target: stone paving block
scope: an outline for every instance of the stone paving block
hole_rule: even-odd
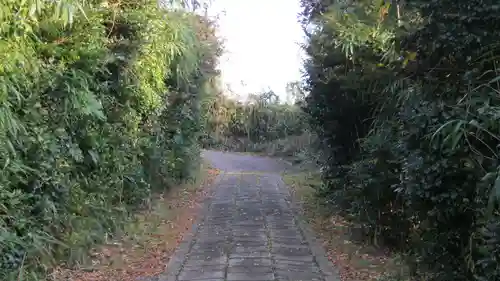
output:
[[[256,217],[249,220],[235,220],[234,223],[228,228],[249,228],[262,229],[266,229],[267,225],[266,227],[265,219],[262,217]]]
[[[199,232],[211,232],[215,233],[220,232],[229,232],[230,230],[230,224],[222,225],[223,224],[217,225],[211,225],[207,224],[201,228]]]
[[[267,251],[265,252],[252,252],[236,253],[232,253],[228,256],[231,258],[266,258],[271,257],[271,254]]]
[[[236,202],[234,205],[238,208],[241,207],[246,207],[250,205],[254,205],[259,204],[261,203],[261,199],[260,199],[258,194],[236,194],[234,198]]]
[[[275,245],[286,245],[290,246],[297,245],[307,245],[307,242],[302,239],[304,238],[300,237],[293,237],[295,238],[287,237],[272,237],[272,244]]]
[[[273,237],[284,237],[282,238],[291,237],[301,237],[301,233],[299,232],[297,228],[292,229],[288,228],[282,228],[280,229],[270,229],[270,236]]]
[[[289,223],[294,222],[294,217],[292,213],[286,213],[282,210],[277,210],[275,215],[270,215],[266,216],[266,220],[272,223],[273,222],[284,222],[282,221],[291,222]]]
[[[219,197],[213,203],[212,202],[211,209],[227,209],[232,208],[233,204],[232,199],[231,201],[232,196],[228,196],[227,199],[222,199],[224,198]]]
[[[215,251],[219,250],[220,251],[224,249],[227,249],[227,246],[231,245],[231,243],[228,243],[226,239],[222,240],[217,240],[213,239],[209,240],[200,239],[194,243],[191,248],[191,252],[202,251]]]
[[[286,254],[287,255],[278,254],[274,254],[272,255],[276,260],[295,261],[313,262],[314,260],[314,259],[312,255],[300,256],[294,256]]]
[[[246,201],[245,203],[240,205],[236,205],[236,209],[237,213],[244,214],[255,215],[260,216],[258,215],[262,215],[261,209],[259,208],[255,208],[255,206],[262,204],[260,201],[252,203],[250,202],[247,203]],[[236,198],[236,200],[244,200],[246,199],[242,199]]]
[[[200,245],[203,244],[222,243],[231,243],[232,239],[232,237],[220,236],[212,236],[208,237],[198,237],[196,243]]]
[[[206,249],[200,248],[198,249],[191,249],[189,256],[193,259],[199,259],[203,258],[205,260],[214,260],[219,258],[224,257],[228,254],[223,250],[225,249],[216,249],[218,248]]]
[[[293,216],[287,216],[279,215],[279,214],[275,216],[266,216],[266,220],[270,225],[277,224],[287,224],[295,227],[296,225],[295,221]]]
[[[286,267],[286,266],[295,267],[293,266],[302,267],[310,267],[317,266],[314,262],[297,260],[276,259],[275,259],[274,264],[278,266],[281,266],[279,265]]]
[[[210,219],[215,222],[223,222],[227,219],[231,218],[232,216],[232,212],[234,212],[234,210],[230,209],[224,209],[218,210],[220,209],[214,210],[212,209],[209,214],[211,215]]]
[[[238,226],[247,226],[245,225],[252,226],[265,226],[265,218],[262,216],[257,216],[253,218],[248,220],[244,220],[234,221],[235,222],[231,225],[234,227]]]
[[[206,256],[203,254],[193,254],[192,256],[190,253],[187,262],[190,263],[200,264],[213,265],[226,264],[227,260],[227,257],[225,256],[212,257]]]
[[[270,281],[274,280],[274,274],[272,273],[263,273],[253,272],[251,273],[228,273],[227,276],[227,281],[250,281],[263,280]]]
[[[281,234],[273,233],[271,231],[270,235],[269,235],[272,240],[278,240],[280,241],[289,239],[292,240],[303,240],[302,236],[301,234],[297,232],[293,233],[291,232],[287,234]]]
[[[223,246],[215,248],[216,247],[205,247],[203,246],[193,247],[190,252],[190,255],[200,256],[206,253],[207,256],[210,256],[211,259],[226,256],[231,252],[232,248],[231,246],[227,245],[228,246]]]
[[[229,273],[246,273],[250,272],[263,273],[273,273],[273,267],[271,266],[232,266],[227,269],[228,274]]]
[[[280,270],[276,270],[275,272],[275,276],[277,280],[298,281],[302,281],[302,280],[306,281],[315,280],[320,280],[325,279],[320,275],[322,274],[308,271],[292,271]]]
[[[277,272],[278,271],[299,272],[309,272],[317,274],[321,273],[320,272],[319,268],[314,264],[308,262],[308,263],[297,265],[280,263],[276,263],[273,265]]]
[[[222,200],[224,201],[215,200],[212,205],[210,209],[210,212],[215,215],[218,214],[226,215],[228,213],[225,213],[225,212],[234,208],[234,206],[232,200]]]
[[[235,267],[239,266],[248,267],[255,267],[272,266],[272,260],[269,258],[230,258],[229,261],[229,267]]]
[[[295,239],[287,239],[273,240],[272,246],[275,248],[279,248],[284,247],[284,248],[291,247],[304,247],[309,248],[309,246],[307,242],[301,239],[297,239],[299,238]]]
[[[262,214],[251,215],[245,214],[235,214],[233,217],[233,221],[241,221],[254,220],[258,220],[261,216],[262,218]]]
[[[267,243],[268,239],[268,237],[266,236],[232,236],[232,241],[234,241],[236,243],[242,243],[249,242],[249,243],[253,242],[258,243],[256,242],[263,243]]]
[[[201,241],[228,241],[233,238],[231,233],[219,233],[221,234],[213,233],[209,233],[202,232],[198,233],[199,236]]]
[[[279,278],[283,278],[292,279],[290,280],[296,279],[300,280],[303,279],[307,280],[314,279],[320,279],[323,277],[318,273],[317,273],[306,271],[300,271],[280,270],[276,270],[275,272],[275,276]]]
[[[195,281],[228,281],[224,278],[220,278],[216,279],[201,279]],[[161,281],[163,281],[162,279]]]
[[[229,229],[235,228],[239,229],[243,231],[252,231],[263,232],[267,232],[267,227],[264,222],[253,222],[244,224],[240,222],[236,222],[228,228],[231,228]]]
[[[302,256],[306,256],[313,255],[308,247],[293,247],[295,246],[287,247],[277,247],[273,246],[271,251],[273,255],[280,255],[292,257]]]
[[[217,237],[221,237],[225,239],[223,240],[227,240],[231,238],[232,236],[232,235],[231,231],[217,231],[219,232],[213,231],[200,231],[199,234],[202,237],[215,239]]]
[[[220,264],[210,265],[204,264],[188,263],[190,264],[186,264],[183,266],[183,270],[196,270],[215,271],[225,271],[227,267],[227,264]]]
[[[281,277],[275,277],[277,278],[273,281],[322,281],[326,280],[322,278],[307,278],[301,279],[297,278]]]
[[[231,244],[226,241],[227,240],[206,240],[202,239],[198,241],[193,245],[192,249],[213,249],[211,248],[225,249]]]
[[[302,239],[302,237],[281,237],[271,236],[270,241],[271,241],[273,245],[285,245],[289,247],[292,246],[296,246],[307,245],[307,242]]]
[[[197,270],[184,270],[179,274],[178,279],[180,281],[204,280],[207,279],[222,279],[225,277],[225,273],[223,270],[215,271],[205,271],[201,268]]]
[[[272,231],[276,231],[279,229],[297,229],[296,223],[284,220],[282,221],[272,222],[268,222],[267,227]]]
[[[269,247],[268,241],[258,240],[260,241],[235,241],[234,243],[234,247],[264,247],[269,248],[270,246]]]
[[[265,231],[261,231],[245,229],[238,228],[233,230],[232,233],[234,237],[256,237],[263,238],[263,239],[267,238],[267,234]]]
[[[247,226],[239,226],[233,225],[231,229],[233,234],[235,235],[242,236],[249,236],[253,234],[255,236],[263,237],[267,237],[267,229],[265,225],[260,225],[260,226],[253,229]]]
[[[207,226],[216,226],[218,225],[223,226],[227,226],[230,222],[231,217],[232,219],[232,211],[230,210],[226,211],[224,212],[226,213],[217,216],[213,214],[207,214],[208,217],[204,220],[204,224]]]
[[[226,214],[226,216],[222,217],[212,217],[212,219],[205,221],[204,220],[204,225],[209,226],[211,225],[214,226],[218,225],[227,227],[228,226],[229,226],[233,218],[232,214]],[[231,213],[231,211],[226,211],[229,213]],[[210,217],[210,214],[209,215]]]
[[[269,252],[269,247],[266,245],[261,245],[257,246],[236,246],[232,248],[231,253],[231,254],[235,254],[253,252]]]

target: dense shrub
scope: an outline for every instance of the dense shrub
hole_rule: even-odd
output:
[[[157,9],[157,1],[20,1],[8,0],[0,2],[0,86],[0,160],[2,168],[0,175],[0,280],[17,279],[24,271],[24,278],[32,279],[45,273],[53,264],[64,260],[70,265],[83,259],[92,245],[101,241],[121,227],[129,212],[147,202],[152,188],[165,188],[167,184],[187,178],[195,168],[199,150],[197,142],[201,128],[203,114],[199,104],[205,97],[214,69],[219,47],[211,22],[189,12]]]
[[[249,152],[259,152],[271,155],[288,157],[302,154],[316,140],[307,123],[307,116],[300,108],[301,97],[293,103],[284,103],[272,92],[264,92],[257,95],[251,95],[247,102],[239,101],[221,94],[214,96],[207,105],[209,113],[205,127],[206,131],[201,141],[205,146],[219,149]]]
[[[354,1],[348,2],[304,0],[304,23],[310,31],[309,37],[306,85],[309,92],[305,107],[318,134],[328,160],[323,170],[324,184],[321,190],[331,201],[364,224],[371,237],[408,253],[408,261],[415,275],[431,280],[496,280],[500,278],[498,271],[498,203],[499,179],[498,175],[500,134],[498,109],[500,105],[497,67],[499,50],[497,44],[500,38],[498,10],[500,6],[493,2],[475,1],[411,1],[390,3],[386,1]]]

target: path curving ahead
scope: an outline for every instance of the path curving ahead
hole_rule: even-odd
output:
[[[314,239],[307,227],[297,220],[287,187],[283,183],[280,173],[288,168],[288,164],[268,158],[231,153],[204,151],[203,157],[216,168],[222,171],[214,183],[212,196],[208,197],[201,219],[191,234],[184,239],[167,266],[167,275],[159,279],[166,281],[268,281],[275,280],[314,281],[321,280],[328,281],[339,280],[331,265],[326,258],[323,250]]]

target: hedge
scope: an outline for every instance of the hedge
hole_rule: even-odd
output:
[[[203,121],[200,103],[207,97],[220,48],[213,32],[213,26],[207,19],[181,9],[159,9],[156,1],[64,1],[8,0],[0,4],[0,158],[0,280],[16,280],[22,272],[27,280],[44,277],[54,265],[63,261],[69,266],[84,259],[92,245],[101,242],[121,228],[131,212],[147,204],[151,192],[189,178],[196,170],[199,153],[197,142]]]

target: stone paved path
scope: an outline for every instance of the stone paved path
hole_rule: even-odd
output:
[[[313,239],[308,229],[297,220],[290,203],[288,190],[281,180],[280,172],[287,168],[285,163],[280,163],[269,158],[210,151],[206,151],[203,156],[216,168],[220,169],[221,173],[216,180],[212,195],[207,201],[203,216],[198,225],[182,243],[169,263],[167,269],[167,275],[159,279],[167,281],[189,281],[193,280],[216,281],[271,281],[292,280],[297,281],[338,280],[337,275],[326,258],[322,249]]]

